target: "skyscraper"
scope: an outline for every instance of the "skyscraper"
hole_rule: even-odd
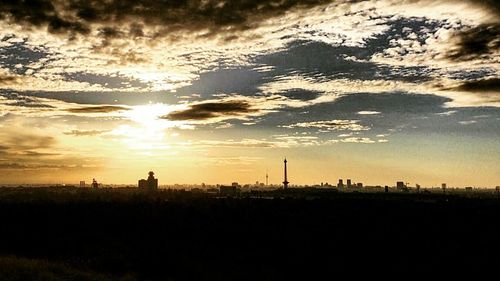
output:
[[[287,189],[288,187],[289,181],[288,183],[287,176],[287,161],[285,157],[284,162],[284,179],[283,183],[284,189]]]

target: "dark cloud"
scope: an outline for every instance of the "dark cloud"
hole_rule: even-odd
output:
[[[129,108],[120,106],[87,106],[89,107],[72,108],[67,110],[68,112],[75,113],[107,113],[112,112],[125,110],[129,110]]]
[[[67,135],[80,136],[92,136],[99,135],[110,131],[108,130],[70,130],[72,131],[65,132],[63,133]]]
[[[13,106],[23,107],[38,108],[54,108],[53,106],[46,104],[43,103],[39,100],[35,98],[27,96],[19,95],[16,93],[7,91],[5,92],[0,92],[0,96],[3,96],[10,100],[12,100],[12,102],[7,103],[4,105]]]
[[[65,35],[71,39],[79,35],[87,35],[94,31],[101,39],[101,43],[94,47],[103,52],[103,47],[108,47],[111,41],[118,38],[126,38],[130,39],[147,38],[148,42],[152,42],[157,38],[173,35],[171,40],[176,40],[175,32],[182,31],[191,34],[195,32],[204,32],[200,37],[209,37],[220,34],[223,41],[230,41],[238,38],[241,32],[254,28],[267,19],[282,15],[289,11],[301,9],[305,10],[325,4],[334,3],[339,4],[361,2],[362,0],[211,0],[111,0],[106,1],[90,0],[2,0],[0,7],[0,20],[21,25],[27,29],[40,28],[45,28],[49,33]],[[498,1],[490,0],[468,0],[471,4],[483,6],[494,14],[499,15],[499,6]],[[141,62],[145,60],[138,53],[126,60],[117,62],[122,64],[131,59]],[[110,52],[120,53],[120,47]],[[121,57],[127,54],[121,53]]]
[[[85,24],[77,19],[64,19],[62,15],[63,11],[57,10],[55,4],[61,4],[62,1],[38,0],[28,0],[24,1],[12,0],[4,0],[0,6],[0,19],[6,19],[16,23],[37,27],[46,26],[48,31],[52,33],[69,33],[74,35],[76,33],[85,34],[89,32],[89,28],[85,26]]]
[[[204,120],[218,117],[229,116],[237,116],[258,111],[258,110],[253,108],[248,102],[244,101],[240,101],[234,100],[236,101],[211,102],[207,102],[195,104],[191,105],[188,109],[179,111],[175,111],[167,115],[161,118],[177,121],[182,120]]]
[[[494,14],[496,15],[500,15],[500,2],[497,0],[468,0],[473,4],[481,6],[489,10]]]
[[[4,74],[0,73],[0,86],[9,86],[9,85],[17,83],[19,81],[19,77],[17,76],[12,75],[8,74]]]
[[[100,36],[107,39],[130,35],[139,36],[143,34],[141,24],[152,27],[156,27],[156,36],[162,36],[173,31],[182,30],[190,31],[209,30],[209,33],[217,33],[223,30],[231,32],[245,30],[256,26],[264,19],[279,15],[296,8],[308,8],[330,2],[334,0],[233,0],[229,1],[217,0],[167,0],[163,1],[151,0],[111,0],[107,1],[85,0],[28,0],[24,1],[12,0],[4,0],[0,6],[0,18],[31,27],[47,27],[48,32],[56,34],[67,34],[71,36],[78,34],[88,34],[97,24]]]
[[[477,80],[469,81],[465,81],[455,88],[455,89],[464,91],[475,92],[496,92],[500,93],[500,78],[490,78],[492,79]]]
[[[459,32],[455,35],[457,39],[457,43],[454,49],[453,49],[447,54],[447,58],[456,61],[460,61],[469,60],[487,57],[492,55],[496,52],[500,51],[500,24],[496,23],[491,24],[484,24]]]
[[[41,103],[32,102],[20,101],[15,101],[17,102],[8,103],[4,105],[13,106],[25,107],[36,108],[54,108],[54,106],[49,105]]]

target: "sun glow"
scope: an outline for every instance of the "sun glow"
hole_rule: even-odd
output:
[[[160,118],[173,110],[175,106],[158,103],[154,104],[135,106],[130,110],[123,113],[123,116],[134,122],[134,124],[127,124],[121,125],[111,132],[112,135],[123,137],[123,142],[127,144],[130,148],[141,150],[162,150],[170,148],[166,140],[167,134],[167,130],[178,125],[174,122]]]

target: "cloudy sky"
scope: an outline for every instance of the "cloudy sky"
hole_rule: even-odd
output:
[[[181,183],[220,183],[265,181],[266,171],[272,184],[282,182],[282,158],[289,158],[289,179],[292,184],[335,183],[338,178],[351,178],[357,183],[394,185],[397,180],[435,187],[444,182],[451,186],[500,186],[500,6],[497,1],[467,1],[383,0],[379,1],[287,0],[5,0],[0,2],[0,183],[70,183],[95,178],[104,183],[134,183],[153,169],[162,184]]]

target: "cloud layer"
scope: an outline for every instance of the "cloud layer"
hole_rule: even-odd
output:
[[[234,0],[230,1],[214,0],[159,1],[151,0],[142,0],[138,1],[126,0],[95,1],[90,0],[33,0],[29,1],[3,1],[0,7],[0,18],[16,23],[33,27],[47,28],[48,32],[55,34],[63,34],[71,36],[86,35],[96,30],[105,45],[107,40],[126,37],[130,38],[167,36],[172,32],[181,30],[188,32],[203,31],[203,36],[209,36],[214,33],[243,31],[256,26],[261,21],[267,18],[281,15],[290,10],[297,8],[303,9],[331,2],[331,0],[287,0],[281,1],[259,0]]]
[[[241,100],[233,100],[229,101],[213,102],[208,102],[198,103],[190,105],[187,109],[172,112],[162,118],[174,121],[195,120],[205,120],[214,118],[227,117],[236,117],[245,115],[249,113],[254,113],[258,111],[257,109],[253,108],[247,101]]]

